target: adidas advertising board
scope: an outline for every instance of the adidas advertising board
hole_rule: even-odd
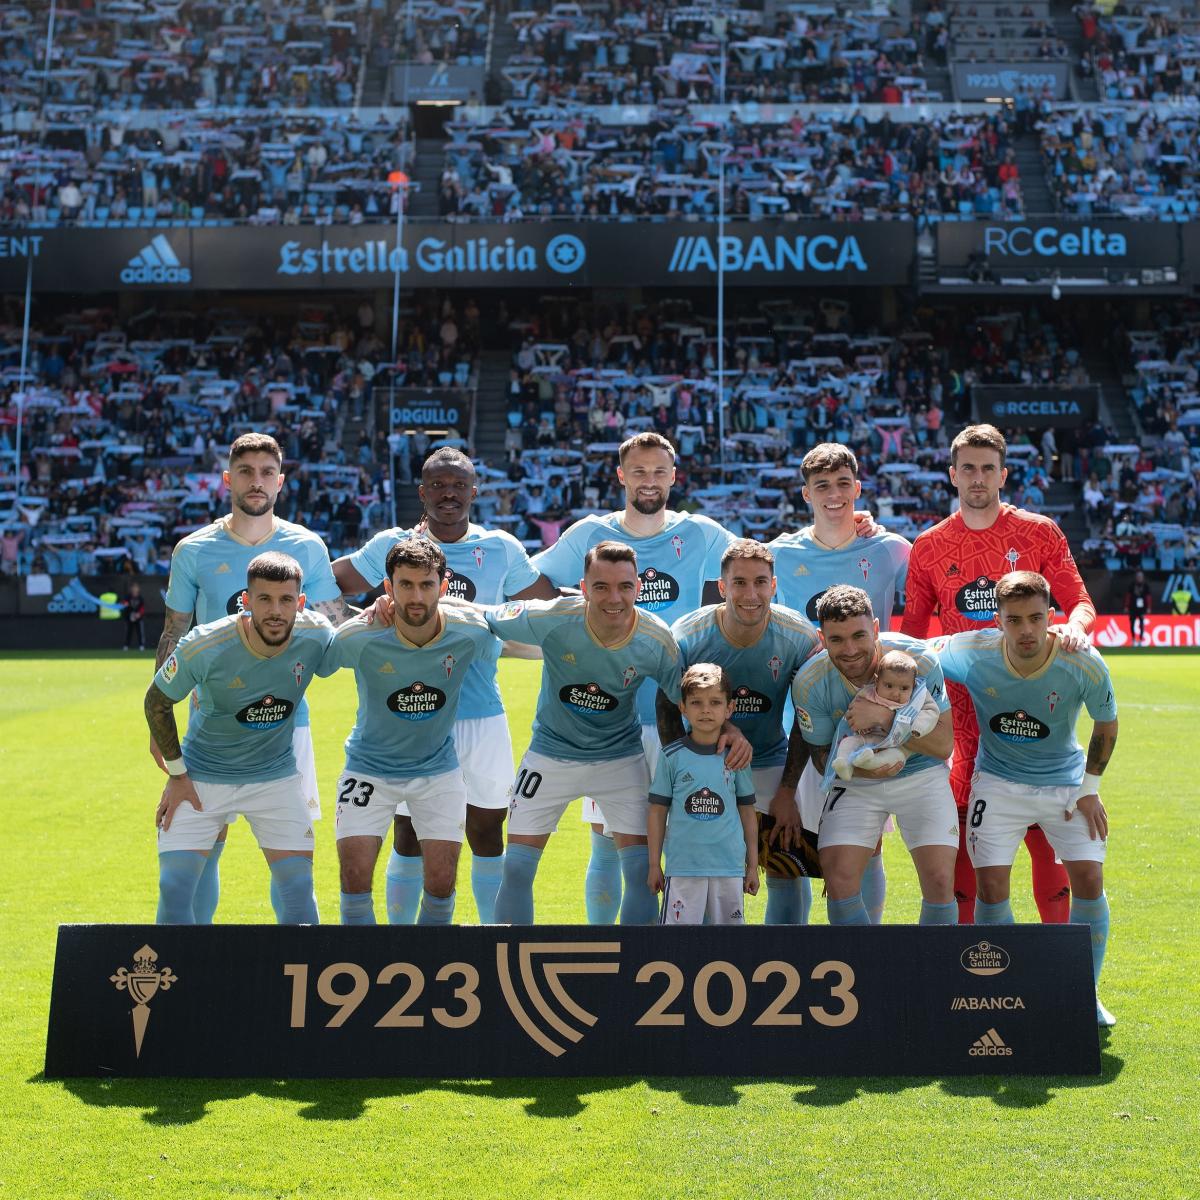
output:
[[[90,1075],[277,1078],[399,1076],[450,1078],[689,1075],[785,1076],[818,1075],[1099,1074],[1100,1064],[1088,930],[1081,926],[1011,926],[996,930],[997,942],[981,938],[979,927],[581,927],[577,926],[408,928],[400,941],[389,927],[60,926],[45,1064],[47,1077]],[[713,798],[697,794],[696,810],[707,815]]]

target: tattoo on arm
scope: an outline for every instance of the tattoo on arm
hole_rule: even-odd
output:
[[[809,748],[811,759],[815,769],[818,773],[823,775],[826,768],[831,746],[814,747],[810,745]]]
[[[1102,775],[1112,756],[1117,740],[1117,721],[1094,723],[1092,736],[1090,740],[1087,755],[1086,773],[1097,775]]]
[[[677,706],[671,702],[664,692],[660,689],[657,694],[656,701],[656,720],[661,744],[666,745],[685,736],[685,730],[682,715]]]
[[[172,760],[181,757],[181,751],[177,727],[174,715],[174,702],[152,683],[147,691],[144,702],[144,711],[152,738],[165,759]]]
[[[359,611],[349,604],[343,596],[333,600],[315,602],[312,607],[319,613],[327,617],[336,627],[358,615]]]
[[[174,650],[177,644],[187,632],[192,622],[192,614],[188,612],[180,612],[167,608],[165,613],[163,630],[156,650],[155,673]]]
[[[781,781],[781,786],[792,788],[796,787],[805,766],[811,757],[810,748],[801,735],[798,724],[794,722],[789,738],[787,756]]]

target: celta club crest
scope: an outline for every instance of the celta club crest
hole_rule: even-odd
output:
[[[482,568],[485,556],[485,552],[483,548],[478,546],[473,548],[472,553],[477,568]]]
[[[774,680],[778,680],[780,671],[782,667],[782,660],[778,655],[774,655],[768,662],[767,666],[771,673]]]
[[[670,543],[676,555],[677,559],[682,559],[683,539],[677,534],[671,538]]]
[[[631,666],[627,666],[623,672],[623,687],[627,688],[633,681],[637,677],[638,673],[635,667]]]
[[[1046,697],[1050,712],[1053,713],[1057,703],[1061,700],[1061,696],[1056,691],[1052,690]]]
[[[298,687],[302,685],[304,672],[304,664],[299,661],[293,664],[292,671],[295,680]]]
[[[1014,571],[1018,560],[1020,556],[1018,551],[1014,548],[1009,548],[1004,557],[1009,565],[1009,571]]]
[[[131,1013],[133,1026],[136,1057],[140,1057],[144,1037],[150,1014],[148,1004],[159,990],[167,991],[178,979],[169,967],[156,967],[158,957],[157,952],[146,944],[133,955],[134,969],[119,968],[109,979],[118,990],[125,990],[136,1003]]]
[[[868,578],[870,565],[871,565],[869,559],[864,556],[858,560],[858,565],[865,582]]]
[[[448,679],[451,675],[457,660],[453,655],[448,653],[441,661]]]

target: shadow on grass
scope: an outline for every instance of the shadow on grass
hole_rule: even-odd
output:
[[[273,1081],[268,1080],[76,1078],[61,1081],[66,1091],[91,1108],[143,1109],[143,1120],[154,1126],[192,1125],[204,1119],[213,1104],[255,1096],[300,1104],[297,1115],[306,1120],[353,1120],[363,1115],[373,1100],[400,1100],[434,1090],[482,1100],[523,1101],[527,1116],[542,1118],[569,1118],[584,1112],[592,1095],[627,1089],[644,1082],[648,1088],[696,1107],[735,1107],[741,1100],[740,1089],[768,1081],[795,1087],[794,1103],[815,1108],[833,1108],[865,1095],[892,1095],[936,1083],[948,1097],[989,1099],[1004,1108],[1035,1108],[1047,1104],[1062,1091],[1103,1087],[1117,1080],[1125,1061],[1109,1049],[1110,1033],[1101,1032],[1101,1074],[1097,1076],[1021,1076],[759,1078],[714,1076],[637,1078],[633,1077],[532,1078],[483,1081],[443,1081],[427,1079],[316,1079]],[[39,1073],[27,1081],[33,1084],[57,1083]]]

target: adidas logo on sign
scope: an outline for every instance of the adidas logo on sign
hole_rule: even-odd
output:
[[[1011,1056],[1013,1052],[1011,1048],[1007,1046],[994,1028],[990,1028],[987,1032],[974,1042],[969,1051],[970,1056]]]
[[[192,271],[182,265],[171,245],[164,235],[159,234],[130,261],[120,274],[121,281],[127,283],[190,283]]]

